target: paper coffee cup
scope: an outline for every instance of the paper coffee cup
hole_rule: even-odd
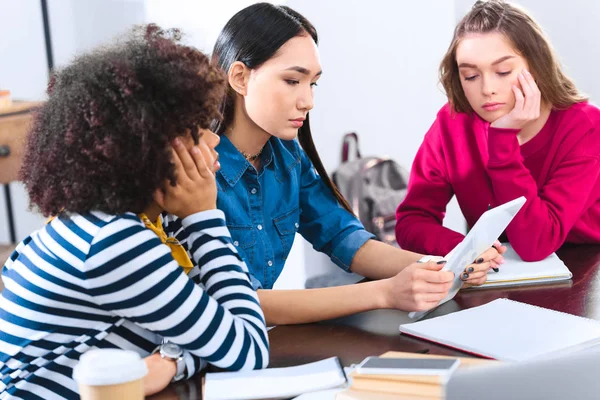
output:
[[[78,384],[81,400],[144,400],[143,379],[148,371],[145,363],[136,352],[116,349],[95,349],[87,352],[82,355],[78,364],[74,367],[73,378]]]

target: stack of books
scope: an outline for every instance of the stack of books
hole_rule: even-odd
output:
[[[337,394],[336,400],[376,400],[407,399],[435,400],[444,398],[446,377],[431,375],[392,375],[362,374],[354,372],[350,374],[352,381],[350,388]],[[459,369],[497,365],[498,361],[482,359],[459,357],[460,361]],[[389,358],[456,358],[444,356],[399,352],[387,352],[380,357]]]

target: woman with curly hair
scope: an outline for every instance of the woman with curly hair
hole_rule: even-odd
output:
[[[33,399],[79,398],[77,386],[70,376],[81,355],[93,348],[116,348],[132,350],[144,357],[150,371],[145,381],[146,395],[162,390],[171,381],[190,377],[208,363],[229,370],[264,368],[268,362],[268,342],[263,314],[249,279],[247,267],[235,250],[222,212],[216,209],[217,136],[206,129],[220,115],[218,109],[226,85],[222,74],[203,53],[179,43],[179,33],[152,25],[135,30],[124,42],[77,58],[73,63],[55,74],[49,84],[49,99],[37,113],[29,138],[21,175],[33,204],[45,215],[57,216],[19,244],[3,268],[4,290],[0,296],[0,400],[14,397]],[[164,211],[176,216],[190,246],[191,260],[179,244],[165,237],[160,216]]]

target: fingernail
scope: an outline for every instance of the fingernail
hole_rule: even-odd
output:
[[[499,273],[499,268],[496,268],[492,267],[492,270],[497,273],[498,271]]]
[[[173,144],[178,147],[178,146],[182,145],[181,144],[180,140],[176,138],[176,139],[173,140]]]
[[[467,273],[463,273],[461,277],[462,280],[467,280],[469,276],[469,274]]]
[[[530,72],[526,69],[524,69],[524,73],[527,75],[530,75]]]
[[[474,271],[474,267],[469,267],[467,270],[468,273],[470,273]]]
[[[193,152],[191,153],[198,154],[200,153],[200,150],[195,146],[193,146],[191,151]]]
[[[480,258],[476,260],[476,263],[479,264],[483,263],[484,259],[482,258]]]
[[[444,264],[448,261],[444,260],[441,260],[436,262],[438,263],[436,264],[440,265]]]

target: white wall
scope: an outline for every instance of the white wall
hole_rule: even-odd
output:
[[[46,53],[40,0],[0,0],[0,13],[2,20],[0,27],[0,86],[10,89],[15,99],[44,100],[48,77]],[[144,23],[145,17],[144,0],[48,0],[49,20],[55,67],[64,66],[76,55],[108,41],[130,28],[132,24]],[[45,220],[41,215],[28,210],[29,199],[21,183],[11,183],[11,193],[17,240],[21,240],[33,230],[42,225]],[[5,211],[4,192],[0,200],[0,243],[7,243],[9,239]]]
[[[47,69],[42,22],[42,15],[39,0],[0,0],[0,13],[2,20],[0,26],[0,88],[10,89],[15,99],[33,100],[39,98],[43,95],[47,76]]]
[[[64,66],[76,55],[94,48],[99,45],[109,42],[115,37],[129,30],[133,24],[141,24],[145,22],[145,0],[48,0],[48,7],[54,56],[54,63],[56,67]]]
[[[0,15],[2,19],[0,26],[0,76],[0,88],[11,90],[13,99],[28,100],[43,99],[47,80],[47,63],[45,50],[41,8],[39,0],[0,0]],[[23,198],[22,186],[14,183],[10,185],[16,228],[30,226],[30,214],[25,211],[27,207],[27,200]],[[0,190],[0,243],[8,243],[9,239],[4,189]],[[37,227],[37,221],[32,224]]]
[[[317,0],[289,0],[288,5],[305,15],[316,27],[320,37],[319,49],[324,73],[315,91],[317,104],[311,114],[311,121],[317,147],[323,149],[322,156],[326,169],[330,171],[338,167],[341,137],[345,132],[356,131],[360,134],[362,153],[369,155],[388,155],[405,165],[410,166],[424,134],[431,124],[437,111],[446,100],[437,86],[437,66],[447,46],[454,24],[454,3],[446,0],[429,0],[393,2],[385,0],[336,0],[325,2]]]
[[[228,0],[224,1],[204,0],[145,0],[146,22],[154,22],[164,28],[181,28],[187,37],[187,42],[205,52],[210,53],[221,30],[229,19],[238,11],[259,1],[247,0]],[[282,1],[277,3],[286,3]]]

